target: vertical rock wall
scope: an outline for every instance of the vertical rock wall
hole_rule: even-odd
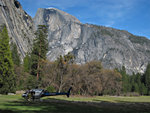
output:
[[[0,0],[0,25],[5,24],[7,27],[10,39],[15,43],[16,43],[18,50],[21,56],[21,58],[22,60],[25,55],[25,53],[29,51],[31,47],[32,43],[33,40],[35,36],[34,35],[33,23],[32,19],[22,8],[21,4],[16,0]]]

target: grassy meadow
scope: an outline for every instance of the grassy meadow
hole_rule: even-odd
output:
[[[99,97],[101,96],[92,97],[72,96],[69,98],[68,98],[64,96],[46,97],[44,99],[43,97],[41,101],[32,102],[28,102],[23,99],[20,95],[0,95],[0,113],[150,113],[150,96],[130,97],[117,97],[105,96]]]

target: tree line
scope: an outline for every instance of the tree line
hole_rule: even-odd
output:
[[[138,93],[140,95],[150,95],[150,63],[149,65],[148,63],[147,68],[144,74],[136,73],[138,74],[133,73],[132,75],[128,75],[126,72],[125,66],[124,68],[123,66],[121,70],[116,69],[118,70],[117,71],[122,75],[122,91],[123,93],[134,92]]]
[[[147,69],[143,75],[139,74],[133,74],[132,76],[127,74],[123,66],[121,70],[115,69],[114,70],[104,69],[100,61],[92,61],[82,65],[78,65],[74,63],[74,56],[70,53],[64,56],[59,56],[55,62],[51,62],[46,59],[46,54],[48,50],[47,31],[47,27],[43,25],[39,25],[36,33],[36,37],[33,43],[32,49],[24,58],[23,63],[21,63],[19,56],[20,56],[17,50],[17,46],[13,43],[9,44],[9,39],[6,27],[1,28],[0,35],[0,88],[0,93],[5,94],[9,92],[15,92],[15,90],[25,90],[37,87],[45,89],[52,92],[57,91],[59,92],[68,90],[69,87],[73,87],[72,94],[77,95],[118,95],[125,94],[131,92],[135,92],[141,95],[150,95],[150,65],[147,66]]]

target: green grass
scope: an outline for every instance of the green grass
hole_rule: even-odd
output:
[[[39,102],[27,102],[22,99],[20,95],[9,96],[7,95],[0,95],[0,113],[45,113],[150,113],[150,98],[149,96],[133,97],[113,97],[109,96],[97,97],[99,96],[93,97],[86,97],[76,96],[72,96],[69,98],[68,98],[64,96],[51,97],[47,97],[43,98],[43,101]]]
[[[78,101],[93,102],[99,102],[103,101],[108,102],[118,103],[123,102],[130,102],[128,103],[133,102],[131,103],[136,102],[134,103],[145,102],[150,103],[150,96],[144,96],[130,97],[116,96],[101,96],[89,97],[77,96],[73,96],[70,98],[65,98],[65,96],[56,96],[54,97],[46,97],[43,99],[52,98],[63,100],[72,101]]]

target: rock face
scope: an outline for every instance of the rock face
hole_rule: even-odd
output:
[[[17,45],[19,53],[20,53],[21,57],[22,60],[25,55],[25,53],[29,51],[31,47],[34,37],[33,22],[32,18],[23,10],[21,5],[20,4],[17,0],[0,0],[0,25],[5,24],[7,27],[9,35],[12,41]]]
[[[16,0],[0,0],[0,25],[6,24],[11,41],[15,42],[17,46],[22,60],[26,52],[29,52],[32,46],[33,39],[35,38],[34,32],[38,25],[47,25],[49,30],[48,35],[49,46],[49,50],[47,54],[47,58],[52,61],[56,60],[59,55],[65,55],[69,52],[73,53],[76,59],[75,62],[81,64],[94,60],[100,60],[105,68],[113,69],[116,68],[120,68],[124,65],[128,73],[132,75],[132,72],[138,73],[137,72],[143,73],[145,70],[147,65],[150,61],[150,40],[144,37],[135,36],[126,31],[123,31],[111,28],[100,26],[85,24],[80,23],[80,21],[74,17],[64,12],[54,8],[46,9],[38,9],[37,13],[34,19],[33,19],[23,10],[21,4]]]
[[[71,51],[78,46],[79,39],[81,34],[81,24],[79,20],[72,16],[64,12],[54,8],[50,9],[38,9],[37,13],[34,19],[35,27],[38,25],[47,25],[49,29],[48,36],[49,46],[48,59],[52,60],[56,60],[59,55],[64,55]]]
[[[64,55],[70,52],[74,54],[76,59],[76,63],[82,64],[93,60],[100,60],[105,68],[113,69],[116,68],[120,68],[124,65],[128,73],[132,75],[132,72],[138,73],[136,72],[143,73],[145,70],[147,65],[150,60],[150,40],[144,37],[135,36],[131,34],[126,31],[123,31],[111,28],[100,26],[85,24],[80,23],[80,21],[74,17],[64,12],[54,8],[49,8],[51,9],[38,9],[37,13],[34,19],[34,22],[35,28],[40,24],[49,26],[48,27],[49,33],[48,37],[49,45],[49,50],[47,56],[48,59],[52,61],[56,60],[59,55]]]

